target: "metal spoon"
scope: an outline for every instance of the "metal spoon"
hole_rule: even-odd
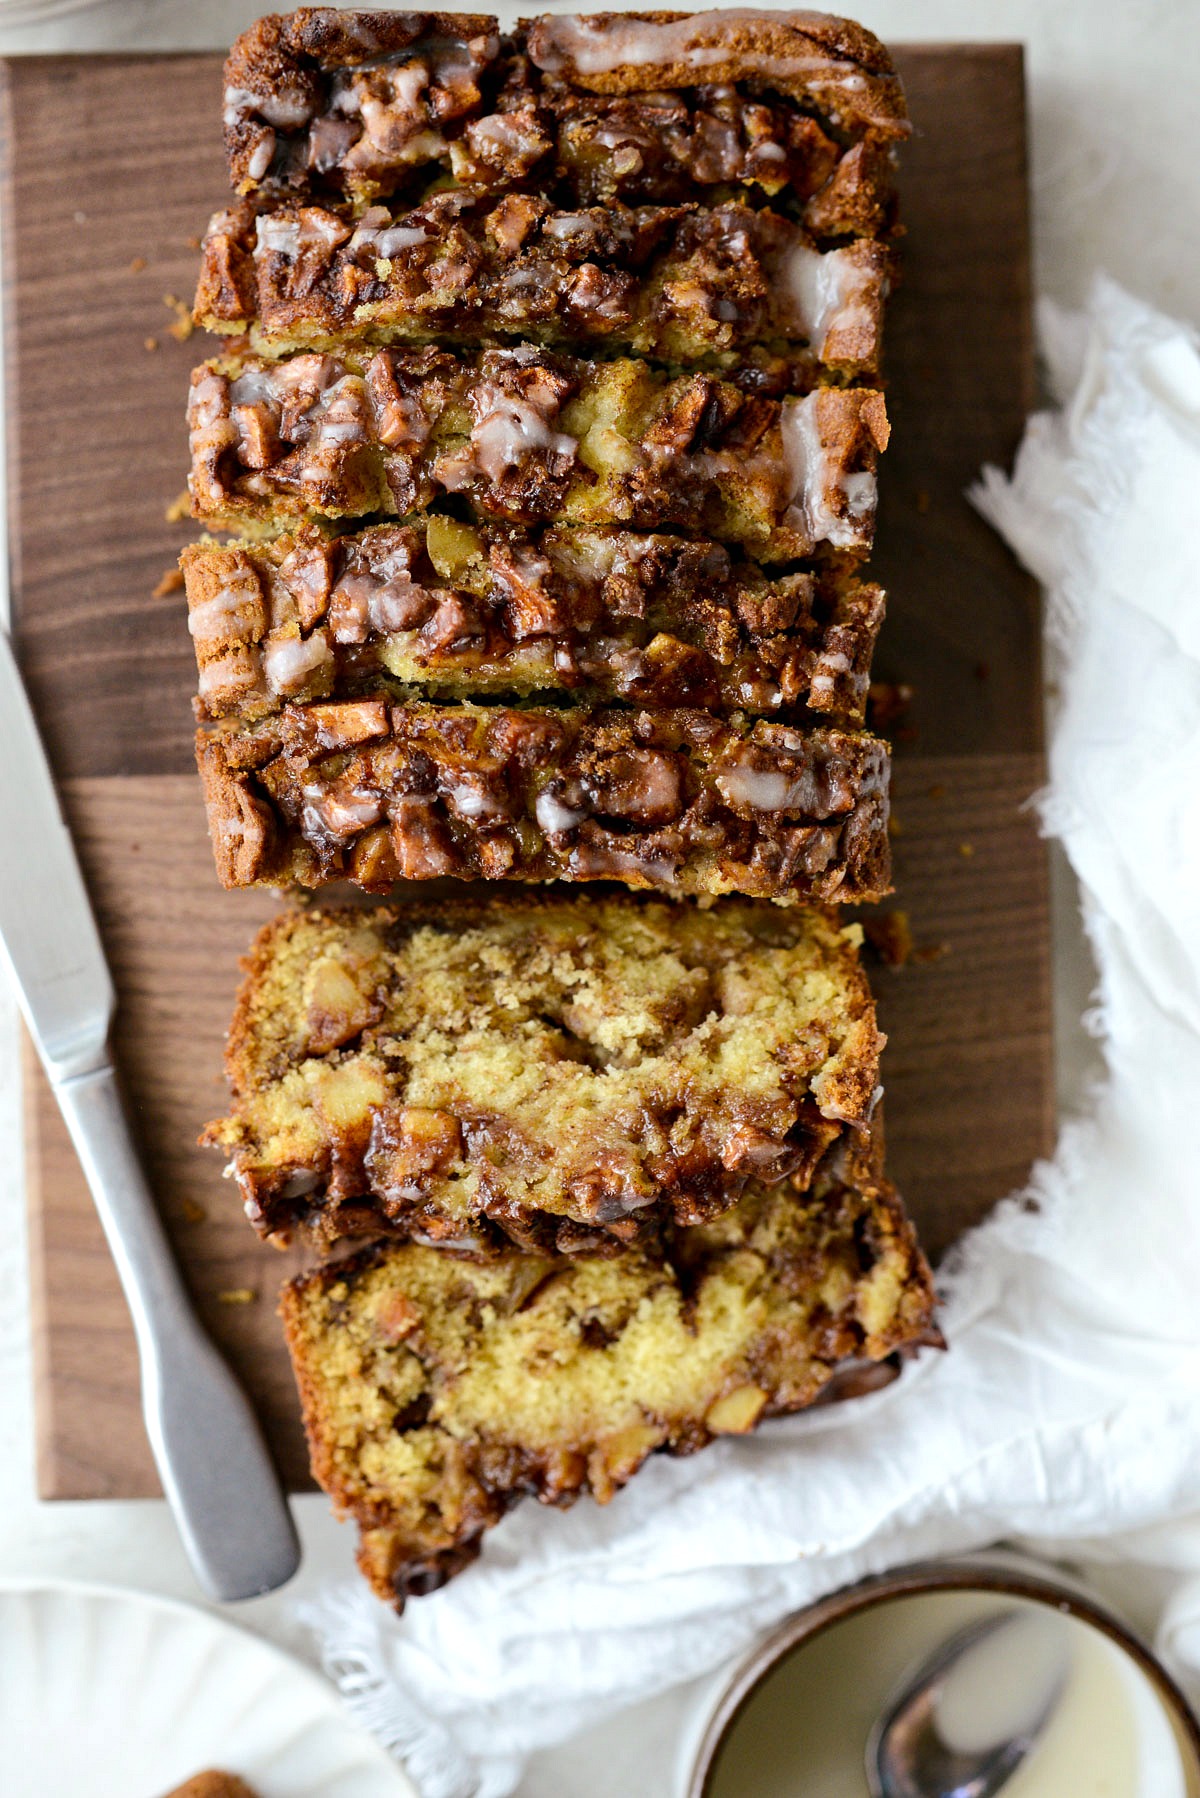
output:
[[[873,1726],[866,1748],[866,1775],[871,1798],[991,1798],[1001,1791],[1037,1742],[1061,1698],[1068,1670],[1067,1623],[1038,1607],[1037,1622],[1057,1626],[1055,1654],[1041,1656],[1047,1663],[1026,1703],[1019,1701],[1004,1733],[997,1739],[956,1743],[944,1740],[937,1713],[948,1683],[986,1643],[1031,1621],[1030,1610],[1009,1610],[969,1625],[955,1634],[905,1678]],[[1028,1677],[1028,1658],[1022,1672]]]

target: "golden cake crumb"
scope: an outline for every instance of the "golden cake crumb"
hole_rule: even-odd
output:
[[[895,1194],[844,1142],[827,1159],[807,1195],[787,1183],[749,1188],[735,1209],[712,1223],[670,1232],[659,1250],[598,1259],[508,1253],[482,1264],[415,1245],[378,1247],[295,1281],[284,1290],[282,1313],[302,1398],[315,1475],[361,1532],[360,1565],[379,1596],[395,1604],[439,1586],[478,1554],[484,1533],[525,1494],[561,1506],[586,1493],[606,1503],[656,1449],[679,1455],[835,1393],[839,1368],[877,1362],[905,1348],[934,1340],[932,1280]]]
[[[729,1207],[750,1178],[805,1177],[844,1127],[865,1128],[876,1100],[881,1039],[857,952],[858,928],[840,929],[829,913],[731,902],[710,910],[623,895],[452,900],[379,909],[287,913],[264,928],[251,951],[227,1046],[232,1114],[209,1127],[206,1139],[227,1149],[256,1227],[281,1239],[298,1227],[319,1241],[382,1231],[480,1247],[507,1237],[529,1246],[588,1251],[644,1236],[665,1219],[691,1224]]]

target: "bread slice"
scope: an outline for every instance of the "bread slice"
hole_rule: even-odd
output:
[[[789,379],[811,385],[820,377],[846,381],[877,376],[891,257],[886,245],[865,239],[822,250],[802,227],[778,214],[727,201],[711,209],[611,205],[565,210],[539,195],[437,191],[414,208],[372,207],[363,214],[290,202],[264,210],[247,202],[213,217],[205,239],[194,317],[204,329],[246,337],[252,350],[272,357],[300,349],[336,350],[350,344],[421,344],[444,336],[459,346],[512,339],[733,371],[747,351],[760,346],[791,363]]]
[[[292,884],[315,889],[341,879],[385,895],[399,883],[447,877],[531,882],[613,880],[674,895],[739,893],[788,901],[873,900],[889,890],[888,751],[883,741],[864,733],[793,727],[684,709],[664,711],[395,702],[387,691],[369,690],[356,697],[291,706],[252,725],[229,717],[196,737],[217,871],[226,887]]]
[[[872,131],[888,138],[904,138],[909,130],[903,91],[887,49],[875,35],[852,20],[810,11],[718,9],[698,12],[600,12],[578,15],[545,13],[523,24],[521,39],[533,68],[573,88],[594,94],[631,95],[745,82],[788,97],[798,106],[828,121],[844,137],[856,141]]]
[[[788,1183],[750,1187],[736,1208],[714,1222],[672,1232],[657,1252],[630,1250],[614,1260],[511,1254],[481,1264],[419,1246],[380,1247],[302,1278],[285,1288],[281,1308],[303,1406],[314,1473],[341,1511],[359,1523],[361,1568],[380,1597],[396,1605],[439,1586],[478,1555],[484,1535],[522,1496],[564,1506],[586,1493],[606,1503],[656,1449],[680,1455],[837,1393],[839,1373],[853,1375],[842,1391],[853,1391],[863,1368],[935,1338],[931,1276],[892,1187],[843,1152],[827,1161],[810,1191],[800,1196]]]
[[[224,141],[231,179],[238,193],[334,188],[357,200],[414,180],[423,184],[448,162],[449,146],[492,109],[490,100],[511,62],[511,49],[502,43],[494,16],[307,7],[258,19],[235,41],[224,67]]]
[[[881,589],[827,572],[772,575],[710,540],[611,529],[530,531],[494,523],[473,525],[439,514],[332,539],[312,525],[268,542],[189,545],[181,558],[199,677],[198,716],[258,719],[292,703],[351,693],[366,680],[447,699],[568,694],[585,703],[621,702],[658,708],[684,706],[775,715],[806,723],[862,724],[872,652],[885,607]]]
[[[296,354],[276,361],[250,356],[207,362],[194,372],[188,412],[192,457],[190,487],[194,516],[225,528],[273,529],[290,519],[403,516],[452,499],[474,516],[529,524],[552,523],[656,529],[677,526],[746,547],[746,553],[774,562],[810,557],[819,550],[860,560],[871,547],[875,521],[877,456],[889,439],[883,394],[871,388],[820,387],[801,397],[768,398],[700,372],[676,377],[636,360],[588,361],[526,344],[459,358],[435,347]]]
[[[750,1177],[807,1179],[824,1150],[846,1127],[865,1131],[876,1103],[881,1039],[856,948],[862,932],[822,912],[729,902],[707,909],[622,896],[544,894],[284,914],[264,928],[251,950],[227,1045],[232,1111],[206,1134],[228,1153],[251,1219],[262,1233],[284,1241],[296,1229],[322,1245],[352,1234],[406,1235],[481,1251],[509,1239],[530,1247],[590,1253],[653,1235],[664,1222],[691,1223],[730,1207]]]
[[[231,180],[239,195],[345,200],[358,207],[381,197],[416,197],[447,179],[488,193],[556,192],[567,206],[702,201],[714,195],[787,196],[818,235],[876,234],[890,226],[893,197],[891,145],[908,131],[901,86],[879,40],[850,22],[812,13],[593,15],[583,21],[542,17],[504,36],[491,16],[307,8],[258,20],[234,45],[225,68],[224,121]]]

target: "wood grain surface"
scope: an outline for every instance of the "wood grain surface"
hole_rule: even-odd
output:
[[[226,192],[218,140],[220,62],[216,56],[15,60],[3,68],[5,295],[15,627],[18,649],[92,889],[121,998],[116,1048],[153,1182],[201,1313],[253,1393],[289,1482],[308,1484],[295,1400],[274,1313],[275,1291],[297,1260],[258,1245],[214,1154],[194,1147],[200,1127],[224,1106],[219,1062],[240,952],[273,903],[267,894],[224,894],[215,883],[191,757],[193,665],[181,594],[152,595],[190,531],[164,516],[185,479],[184,392],[203,341],[176,342],[167,296],[190,297],[199,232]],[[1010,458],[1032,395],[1023,82],[1015,47],[909,47],[898,54],[917,130],[904,155],[905,277],[888,326],[893,445],[884,461],[877,569],[891,592],[877,675],[915,688],[896,756],[897,894],[922,954],[905,968],[873,970],[889,1046],[885,1059],[889,1160],[935,1255],[1017,1183],[1049,1144],[1052,1114],[1046,861],[1023,803],[1042,780],[1037,596],[1001,545],[969,508],[963,491],[984,461]],[[28,1155],[41,1490],[45,1496],[141,1496],[158,1489],[140,1418],[133,1337],[111,1263],[54,1104],[30,1066]]]

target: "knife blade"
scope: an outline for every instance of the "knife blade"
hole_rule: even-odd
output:
[[[108,1045],[117,999],[88,894],[10,641],[0,630],[0,840],[0,957],[10,970],[24,1018],[65,1118],[96,1204],[133,1320],[141,1365],[143,1410],[154,1458],[193,1570],[209,1595],[226,1601],[261,1594],[286,1582],[299,1565],[299,1543],[289,1509],[250,1402],[196,1318],[173,1256],[128,1123]]]

